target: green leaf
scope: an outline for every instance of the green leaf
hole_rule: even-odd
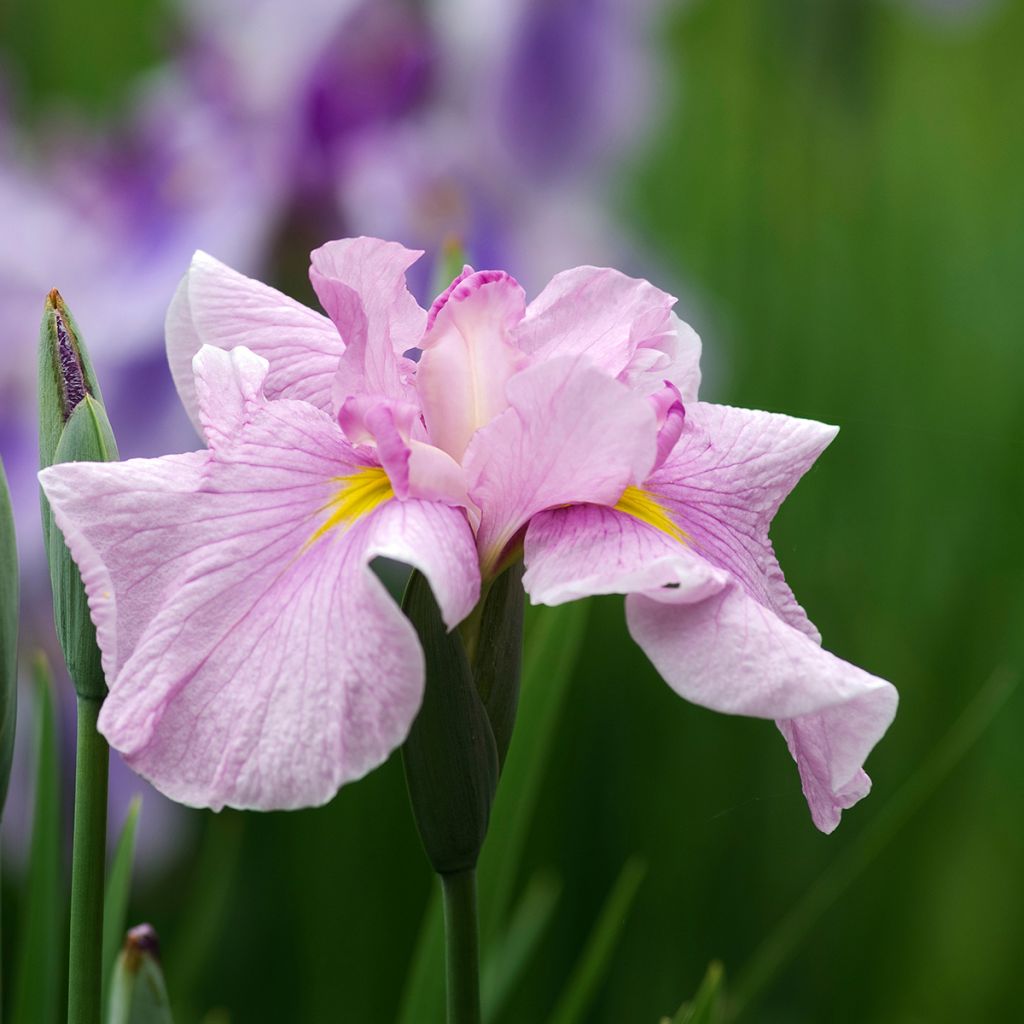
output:
[[[515,888],[530,827],[546,777],[559,722],[585,632],[590,603],[582,601],[551,608],[538,609],[527,628],[520,708],[513,738],[495,802],[489,835],[481,856],[478,874],[482,937],[485,945],[502,928]]]
[[[724,991],[724,968],[720,962],[714,960],[709,966],[698,992],[692,1001],[684,1004],[672,1019],[670,1024],[719,1024],[722,1018]]]
[[[158,953],[155,933],[149,925],[142,925],[128,932],[123,948],[116,961],[111,984],[110,1008],[106,1019],[108,1024],[173,1024],[169,1000]]]
[[[561,883],[551,872],[541,871],[531,879],[506,929],[483,955],[481,986],[482,1013],[485,1024],[490,1024],[498,1017],[532,957],[552,918],[561,890]]]
[[[609,895],[551,1019],[550,1024],[576,1024],[583,1019],[598,990],[640,884],[646,871],[646,865],[634,857],[625,864]]]
[[[415,626],[425,655],[426,679],[423,702],[403,749],[403,763],[414,816],[428,858],[438,874],[453,874],[474,868],[487,830],[498,774],[498,757],[488,715],[478,693],[460,632],[447,630],[428,583],[422,573],[412,573],[402,606]]]
[[[19,948],[18,971],[15,979],[12,1021],[16,1024],[55,1024],[62,999],[63,960],[65,931],[61,908],[61,852],[59,768],[52,676],[44,655],[38,654],[33,663],[33,685],[35,701],[35,794],[27,889],[18,944]]]
[[[85,589],[78,569],[59,530],[51,529],[48,535],[47,552],[50,570],[56,630],[78,696],[93,699],[103,699],[107,690],[94,626],[90,617]],[[115,441],[103,406],[87,394],[75,408],[65,426],[54,453],[54,464],[85,461],[115,461],[118,455]]]
[[[501,942],[501,934],[518,877],[524,847],[543,786],[560,716],[584,635],[590,605],[583,601],[557,607],[534,609],[527,624],[520,704],[515,730],[501,778],[478,871],[478,881],[484,964],[488,962],[490,945]],[[443,916],[439,891],[435,889],[428,900],[396,1020],[398,1024],[438,1024],[444,1017],[444,973]]]
[[[525,595],[522,587],[523,563],[519,561],[501,574],[491,585],[483,602],[478,632],[474,639],[471,661],[476,687],[485,707],[494,737],[499,761],[499,774],[505,759],[514,729],[519,699],[522,656]]]
[[[102,975],[103,990],[102,1005],[105,1011],[108,1007],[110,981],[121,941],[127,926],[127,914],[133,868],[137,828],[141,807],[141,795],[132,799],[118,840],[106,883],[104,901]]]
[[[0,821],[6,800],[13,754],[17,701],[17,649],[19,622],[19,571],[14,523],[6,475],[0,458]]]

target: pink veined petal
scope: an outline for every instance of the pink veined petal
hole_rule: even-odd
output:
[[[776,719],[799,769],[802,785],[816,827],[830,833],[839,823],[841,811],[865,796],[871,786],[862,764],[894,718],[898,697],[892,685],[830,654],[757,601],[734,579],[720,592],[693,604],[681,590],[663,589],[627,597],[627,618],[631,634],[672,688],[689,701],[720,712]]]
[[[515,343],[524,351],[542,360],[559,355],[584,356],[609,376],[617,377],[626,370],[640,345],[665,333],[675,298],[643,280],[631,278],[613,269],[583,266],[557,274],[528,308],[524,319],[515,332]]]
[[[450,628],[471,610],[480,593],[472,533],[461,511],[430,503],[390,500],[353,525],[317,533],[327,520],[342,477],[358,469],[349,446],[330,417],[306,403],[245,398],[248,411],[232,445],[224,443],[215,452],[119,464],[65,464],[45,471],[40,478],[85,581],[111,687],[99,726],[132,767],[175,800],[207,807],[288,808],[323,803],[344,783],[359,777],[384,760],[404,738],[421,700],[424,661],[414,631],[368,566],[380,555],[413,564],[426,573]]]
[[[525,365],[526,359],[509,338],[525,312],[525,295],[520,285],[506,273],[498,271],[463,272],[430,310],[430,327],[421,344],[423,351],[417,368],[417,388],[430,441],[460,461],[473,434],[507,408],[505,386],[508,380]]]
[[[701,377],[700,362],[702,347],[700,337],[672,311],[664,332],[646,340],[636,349],[627,367],[619,377],[631,387],[645,394],[653,394],[666,380],[677,388],[684,404],[697,401]]]
[[[483,564],[488,571],[495,567],[506,546],[532,515],[555,506],[584,502],[613,505],[627,486],[643,481],[654,462],[656,446],[656,422],[651,403],[599,370],[584,358],[557,357],[520,372],[505,386],[510,408],[476,433],[468,448],[464,462],[470,484],[469,495],[482,512],[477,538]]]
[[[658,426],[656,459],[654,469],[655,471],[662,466],[675,447],[681,435],[685,420],[685,410],[678,387],[666,380],[658,390],[648,396],[655,411]]]
[[[702,403],[689,403],[680,439],[666,461],[644,483],[687,535],[696,552],[736,576],[751,595],[818,642],[821,638],[792,594],[775,557],[768,535],[771,522],[782,501],[837,433],[837,428],[813,421],[776,414]]]
[[[607,506],[584,504],[542,512],[532,518],[525,534],[524,551],[525,570],[523,585],[533,604],[555,605],[597,594],[626,594],[669,586],[674,588],[677,600],[700,601],[725,587],[729,575],[713,566],[677,540],[631,516]]]
[[[166,319],[166,344],[170,368],[182,402],[196,428],[200,430],[192,361],[204,343],[227,350],[242,344],[267,359],[270,367],[264,384],[268,398],[299,398],[331,412],[331,389],[344,347],[336,329],[326,317],[268,286],[238,273],[202,251],[196,253],[172,300]]]
[[[340,408],[348,397],[365,394],[417,403],[412,383],[416,365],[403,357],[403,353],[419,344],[427,316],[405,286],[406,269],[422,255],[422,251],[405,249],[400,244],[364,237],[330,242],[311,253],[310,279],[321,302],[338,329],[347,348],[332,387],[335,408]]]

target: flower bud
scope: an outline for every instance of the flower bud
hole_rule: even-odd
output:
[[[13,753],[16,713],[17,685],[17,646],[19,622],[19,573],[13,515],[5,471],[0,458],[0,819],[5,803]]]
[[[57,463],[77,461],[117,461],[117,447],[101,400],[100,389],[76,325],[57,290],[52,290],[46,301],[41,329],[39,363],[40,462],[41,469]],[[56,629],[73,682],[80,697],[102,699],[106,690],[96,638],[81,577],[59,530],[55,529],[46,496],[41,496],[43,528],[50,570]]]
[[[172,1024],[170,1005],[160,961],[159,941],[155,930],[149,924],[143,924],[129,930],[115,966],[111,983],[111,998],[107,1019],[110,1024]]]

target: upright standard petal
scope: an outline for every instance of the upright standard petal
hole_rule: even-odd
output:
[[[420,567],[430,581],[448,625],[453,627],[474,605],[480,591],[472,533],[461,510],[393,498],[381,469],[361,464],[330,417],[304,402],[266,400],[243,392],[246,413],[230,444],[227,437],[210,453],[104,466],[66,465],[40,475],[60,525],[83,572],[111,685],[100,727],[133,768],[171,797],[186,803],[210,807],[287,808],[323,803],[343,784],[379,765],[404,738],[422,698],[423,662],[415,632],[369,568],[369,562],[381,555]],[[238,397],[210,392],[203,419],[220,433],[237,421]],[[248,373],[228,373],[224,362],[256,357],[205,350],[199,365],[209,381],[249,380]],[[223,399],[223,421],[213,405]]]
[[[331,389],[344,348],[337,330],[328,318],[268,286],[236,272],[204,252],[197,252],[171,303],[166,320],[166,346],[172,375],[183,403],[196,428],[200,429],[192,362],[204,343],[228,350],[241,344],[267,359],[270,366],[264,385],[267,397],[301,399],[331,412]]]
[[[470,484],[469,494],[482,512],[477,537],[483,568],[488,573],[498,565],[509,543],[531,516],[546,509],[581,502],[614,505],[627,487],[644,479],[655,461],[657,428],[654,409],[649,402],[592,365],[585,357],[558,357],[523,370],[508,382],[506,390],[510,408],[476,433],[467,450],[464,462]]]
[[[515,332],[515,340],[520,348],[542,360],[559,355],[583,356],[610,376],[617,377],[626,370],[639,347],[648,346],[671,331],[670,314],[675,298],[643,280],[631,278],[613,269],[583,266],[557,274],[528,308],[524,319]]]
[[[839,824],[841,812],[867,794],[871,783],[863,769],[864,760],[892,722],[898,698],[892,685],[834,656],[753,598],[738,581],[732,580],[718,593],[693,604],[682,590],[667,588],[627,597],[627,619],[631,633],[669,685],[687,700],[720,712],[776,719],[797,764],[814,824],[829,833]]]
[[[347,348],[332,389],[337,409],[351,396],[370,394],[408,402],[416,401],[412,383],[415,365],[402,354],[419,344],[426,322],[426,315],[405,286],[406,269],[422,255],[421,251],[407,249],[396,243],[361,237],[330,242],[311,253],[310,280],[321,302],[338,329]]]
[[[474,432],[508,408],[505,387],[508,380],[525,366],[526,358],[511,341],[511,333],[525,313],[525,293],[516,280],[500,270],[475,272],[468,267],[431,308],[428,329],[421,346],[423,350],[417,369],[417,386],[427,430],[433,444],[460,461]]]
[[[813,639],[821,639],[788,587],[770,544],[769,527],[780,504],[837,433],[837,428],[813,421],[764,412],[700,403],[688,403],[682,433],[671,454],[644,484],[688,537],[696,552],[737,577],[752,596]]]

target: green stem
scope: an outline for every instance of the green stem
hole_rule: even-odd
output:
[[[475,869],[440,876],[443,890],[447,981],[447,1024],[481,1024],[481,1013],[479,975],[479,942]]]
[[[70,928],[68,1024],[100,1024],[103,909],[106,842],[107,796],[109,748],[96,726],[102,700],[79,696],[78,715]]]

